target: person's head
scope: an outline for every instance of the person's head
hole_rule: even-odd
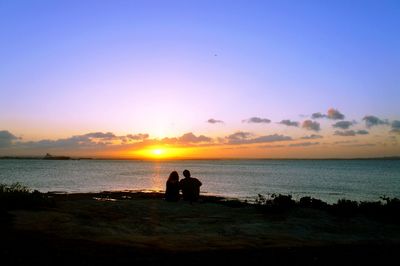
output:
[[[189,170],[185,170],[184,169],[183,174],[186,178],[190,178],[191,175]]]
[[[171,172],[169,176],[168,181],[179,181],[179,176],[177,172],[178,171],[175,171]]]

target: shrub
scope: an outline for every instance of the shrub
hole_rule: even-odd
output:
[[[259,196],[255,199],[255,203],[257,207],[274,211],[285,211],[295,206],[296,206],[296,202],[293,200],[291,195],[284,195],[280,194],[276,195],[277,194],[272,194],[270,198],[266,198],[266,197],[260,194],[257,195]]]
[[[52,206],[54,203],[47,195],[35,190],[32,193],[31,190],[25,186],[19,183],[15,183],[10,185],[4,184],[0,184],[0,209],[4,209],[6,210],[23,208],[24,209],[29,208],[33,208],[47,206]]]
[[[277,206],[278,207],[286,209],[294,207],[296,203],[295,202],[292,198],[292,196],[290,195],[284,195],[278,194],[280,195],[274,195],[274,194],[272,195],[273,199],[273,204]]]
[[[302,197],[299,202],[299,205],[302,207],[318,209],[327,209],[327,208],[329,205],[325,202],[319,199],[312,198],[308,196],[306,197]]]

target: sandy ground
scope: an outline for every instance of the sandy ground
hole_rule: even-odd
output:
[[[393,255],[400,245],[400,225],[360,216],[346,217],[339,217],[320,210],[300,208],[280,213],[270,213],[251,206],[232,207],[219,202],[213,202],[204,198],[202,202],[191,204],[187,202],[165,202],[159,194],[149,195],[126,193],[115,193],[106,195],[87,194],[55,195],[56,207],[34,210],[17,210],[10,212],[13,218],[11,229],[17,236],[9,236],[12,242],[27,240],[30,246],[38,238],[54,252],[52,242],[64,247],[55,250],[55,252],[64,252],[80,245],[94,245],[93,250],[111,250],[103,247],[116,247],[129,250],[140,250],[142,254],[154,251],[164,254],[185,254],[190,257],[193,252],[203,254],[221,254],[225,251],[228,255],[250,252],[253,258],[272,251],[291,250],[308,249],[328,250],[332,247],[356,247],[361,254],[382,246],[384,251],[393,249]],[[96,251],[84,251],[79,247],[80,252],[84,253]],[[6,253],[16,253],[10,248]],[[82,255],[73,251],[74,256]],[[25,259],[22,264],[29,264]],[[18,242],[10,245],[18,246]]]

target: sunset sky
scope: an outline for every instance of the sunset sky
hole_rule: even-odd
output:
[[[400,1],[170,1],[81,1],[39,1],[0,0],[0,155],[43,155],[48,152],[57,155],[136,158],[305,158],[400,156]]]

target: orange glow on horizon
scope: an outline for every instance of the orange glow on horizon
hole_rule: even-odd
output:
[[[164,146],[152,146],[139,150],[131,151],[129,152],[130,154],[141,158],[154,159],[166,159],[181,158],[187,153],[187,149],[183,148],[170,147]]]

